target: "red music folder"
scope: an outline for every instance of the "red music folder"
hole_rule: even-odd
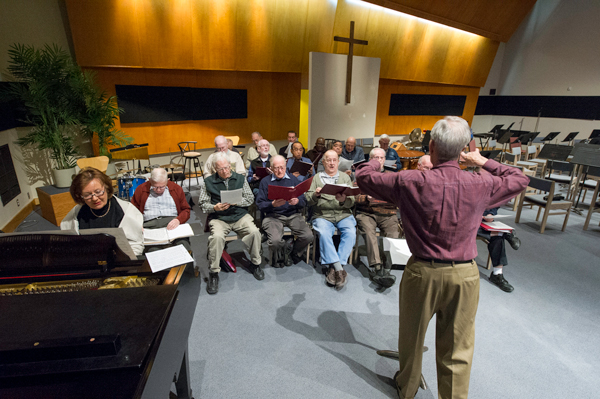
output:
[[[331,184],[327,184],[321,189],[320,194],[328,194],[333,195],[340,194],[344,194],[347,196],[354,196],[360,194],[361,190],[357,187],[349,187],[345,185]]]
[[[298,197],[304,193],[309,189],[312,182],[313,176],[294,187],[287,187],[271,185],[268,186],[268,197],[270,200],[283,199],[287,201]]]

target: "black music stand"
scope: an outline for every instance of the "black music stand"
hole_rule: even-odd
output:
[[[600,145],[578,143],[578,145],[573,147],[573,158],[571,159],[571,163],[584,166],[600,167]],[[578,203],[579,205],[582,190],[580,190],[576,204],[574,204],[574,208],[576,212],[580,213],[582,211],[577,209]],[[590,168],[586,168],[582,181],[585,182],[587,178],[588,170]],[[579,189],[579,181],[575,189]],[[593,206],[593,202],[592,204],[589,206]]]
[[[556,144],[546,144],[542,149],[536,158],[548,160],[550,165],[549,168],[550,172],[552,169],[552,162],[555,161],[566,162],[574,147],[560,145]]]
[[[596,129],[592,131],[589,137],[590,140],[600,136],[600,129]]]
[[[549,142],[556,138],[560,133],[561,132],[550,132],[550,133],[540,141],[545,142]]]
[[[503,151],[499,150],[493,150],[489,151],[481,151],[480,154],[484,157],[490,159],[494,159]]]
[[[497,143],[499,143],[503,145],[502,149],[503,153],[506,151],[506,144],[508,144],[512,135],[510,129],[506,129],[508,130],[502,131],[503,130],[498,131],[498,137]],[[502,163],[504,156],[504,154],[502,154],[501,161]]]
[[[579,132],[571,132],[561,141],[563,142],[567,142],[569,146],[571,146],[573,145],[573,141]]]
[[[422,141],[422,151],[426,153],[427,155],[429,152],[429,144],[431,137],[431,130],[426,130],[425,133],[424,137]]]

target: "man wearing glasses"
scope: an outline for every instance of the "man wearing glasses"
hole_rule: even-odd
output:
[[[219,285],[220,260],[225,246],[225,238],[232,230],[239,236],[250,254],[251,262],[249,270],[257,280],[264,280],[264,273],[261,267],[261,233],[254,223],[253,219],[248,212],[248,208],[254,201],[254,196],[244,175],[232,172],[229,160],[225,153],[216,153],[215,158],[215,165],[216,173],[205,178],[199,196],[199,204],[204,212],[208,214],[207,224],[210,230],[208,241],[209,275],[207,287],[207,292],[212,295],[218,293]],[[241,200],[237,203],[224,202],[222,195],[223,191],[232,191],[241,189]]]
[[[293,187],[301,182],[292,174],[286,173],[286,159],[280,154],[272,159],[272,175],[265,178],[261,181],[256,201],[258,207],[265,215],[262,221],[262,227],[267,236],[270,250],[273,255],[272,262],[273,267],[289,266],[300,262],[307,247],[313,239],[313,235],[301,212],[306,205],[304,194],[290,200],[278,199],[272,200],[268,198],[268,189],[270,185],[278,186]],[[286,243],[283,239],[283,227],[288,227],[296,238],[294,244]]]
[[[144,220],[143,227],[148,229],[163,228],[165,227],[170,230],[174,229],[189,219],[190,215],[190,207],[185,197],[184,191],[180,186],[173,182],[168,180],[166,170],[162,168],[156,168],[152,170],[150,180],[142,184],[136,189],[130,202],[144,215]],[[175,246],[181,244],[191,253],[191,247],[188,237],[174,240],[171,245]],[[165,248],[163,245],[146,246],[145,252],[149,252]]]

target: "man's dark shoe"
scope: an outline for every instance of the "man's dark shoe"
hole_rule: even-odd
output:
[[[514,235],[514,233],[508,233],[503,235],[504,238],[510,245],[514,250],[518,250],[521,244],[521,242],[519,238]]]
[[[252,264],[252,273],[254,277],[258,280],[263,280],[265,276],[264,277],[264,272],[260,266],[261,265]]]
[[[292,259],[293,264],[297,264],[303,261],[305,258],[304,256],[295,254],[296,253],[292,253],[291,257]]]
[[[381,265],[379,264],[375,264],[373,265],[368,267],[368,269],[369,279],[374,282],[378,284],[379,284],[378,280],[378,276],[377,274],[381,269]]]
[[[390,270],[389,269],[381,268],[381,269],[377,271],[377,283],[381,285],[381,286],[385,288],[389,288],[393,286],[395,284],[396,280],[396,276],[390,274]]]
[[[293,247],[292,244],[286,242],[283,251],[284,253],[283,262],[285,266],[292,266],[293,262],[291,255]]]
[[[282,259],[282,255],[280,250],[276,250],[278,251],[273,251],[272,256],[271,266],[275,268],[278,268],[282,267],[282,263],[281,265]]]
[[[209,275],[208,279],[207,288],[206,289],[208,294],[213,295],[217,293],[219,288],[219,273],[217,272],[210,272]]]
[[[512,292],[515,288],[507,282],[502,273],[495,275],[492,273],[490,276],[489,281],[493,284],[497,286],[502,290],[506,292]]]

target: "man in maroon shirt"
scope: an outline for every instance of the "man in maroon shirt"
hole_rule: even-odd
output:
[[[479,296],[479,271],[473,259],[477,255],[476,234],[484,210],[502,205],[526,188],[529,180],[519,170],[485,158],[477,151],[463,154],[462,150],[470,140],[470,130],[466,121],[458,117],[446,117],[436,123],[431,132],[430,150],[433,167],[430,171],[409,170],[394,174],[379,174],[379,163],[374,160],[360,166],[356,173],[357,182],[363,193],[397,205],[400,210],[407,242],[412,254],[405,268],[400,286],[399,335],[400,369],[395,378],[400,398],[413,398],[418,389],[421,375],[422,351],[425,335],[430,320],[436,313],[436,354],[439,397],[456,399],[467,397],[474,344],[474,324]],[[459,158],[468,166],[481,166],[484,170],[479,173],[468,173],[461,170],[458,164]]]

